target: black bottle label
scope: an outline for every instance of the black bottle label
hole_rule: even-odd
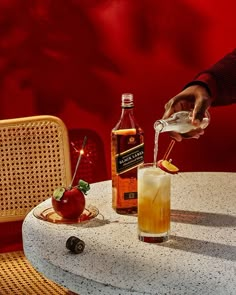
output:
[[[137,198],[137,192],[128,192],[124,193],[124,200],[138,199]]]
[[[121,153],[116,156],[116,166],[117,174],[120,174],[130,170],[136,167],[140,164],[144,162],[144,143],[141,144],[133,148]]]

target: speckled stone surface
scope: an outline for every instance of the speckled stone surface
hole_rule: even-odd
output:
[[[111,180],[91,185],[91,189],[86,200],[88,204],[96,205],[101,214],[88,223],[71,225],[55,224],[37,219],[31,211],[26,218],[23,225],[23,237],[25,254],[30,261],[39,271],[60,284],[81,295],[91,294],[96,295],[161,294],[203,294],[236,295],[236,173],[182,173],[172,177],[172,207],[171,240],[162,244],[149,244],[139,241],[137,237],[137,217],[117,215],[111,208]],[[86,244],[84,252],[78,255],[70,253],[65,247],[66,241],[72,235],[79,236]],[[50,205],[50,199],[38,206]]]

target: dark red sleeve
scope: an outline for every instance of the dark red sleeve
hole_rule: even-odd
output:
[[[186,85],[186,87],[197,84],[202,85],[206,87],[210,93],[213,99],[212,105],[218,106],[223,105],[228,105],[236,102],[236,48],[234,51],[228,54],[216,63],[211,67],[203,71],[197,75],[193,81]]]

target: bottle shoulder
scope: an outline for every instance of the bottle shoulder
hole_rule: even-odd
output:
[[[134,134],[135,133],[145,133],[144,132],[142,128],[139,124],[135,119],[127,119],[121,118],[118,122],[114,127],[112,130],[113,133],[113,131],[124,130],[130,130],[131,133],[133,129]],[[135,132],[134,131],[135,129]]]
[[[138,128],[125,128],[121,129],[112,129],[112,135],[121,135],[125,136],[136,135],[144,136],[144,133],[142,129]]]
[[[112,130],[112,133],[123,134],[121,133],[138,134],[136,133],[143,134],[144,132],[143,130],[138,123],[133,121],[134,122],[129,122],[119,121]]]

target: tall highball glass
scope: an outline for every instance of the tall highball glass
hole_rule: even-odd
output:
[[[150,243],[160,243],[169,240],[170,224],[170,215],[171,181],[171,175],[165,172],[156,166],[152,163],[145,163],[138,166],[138,234],[139,240]]]

